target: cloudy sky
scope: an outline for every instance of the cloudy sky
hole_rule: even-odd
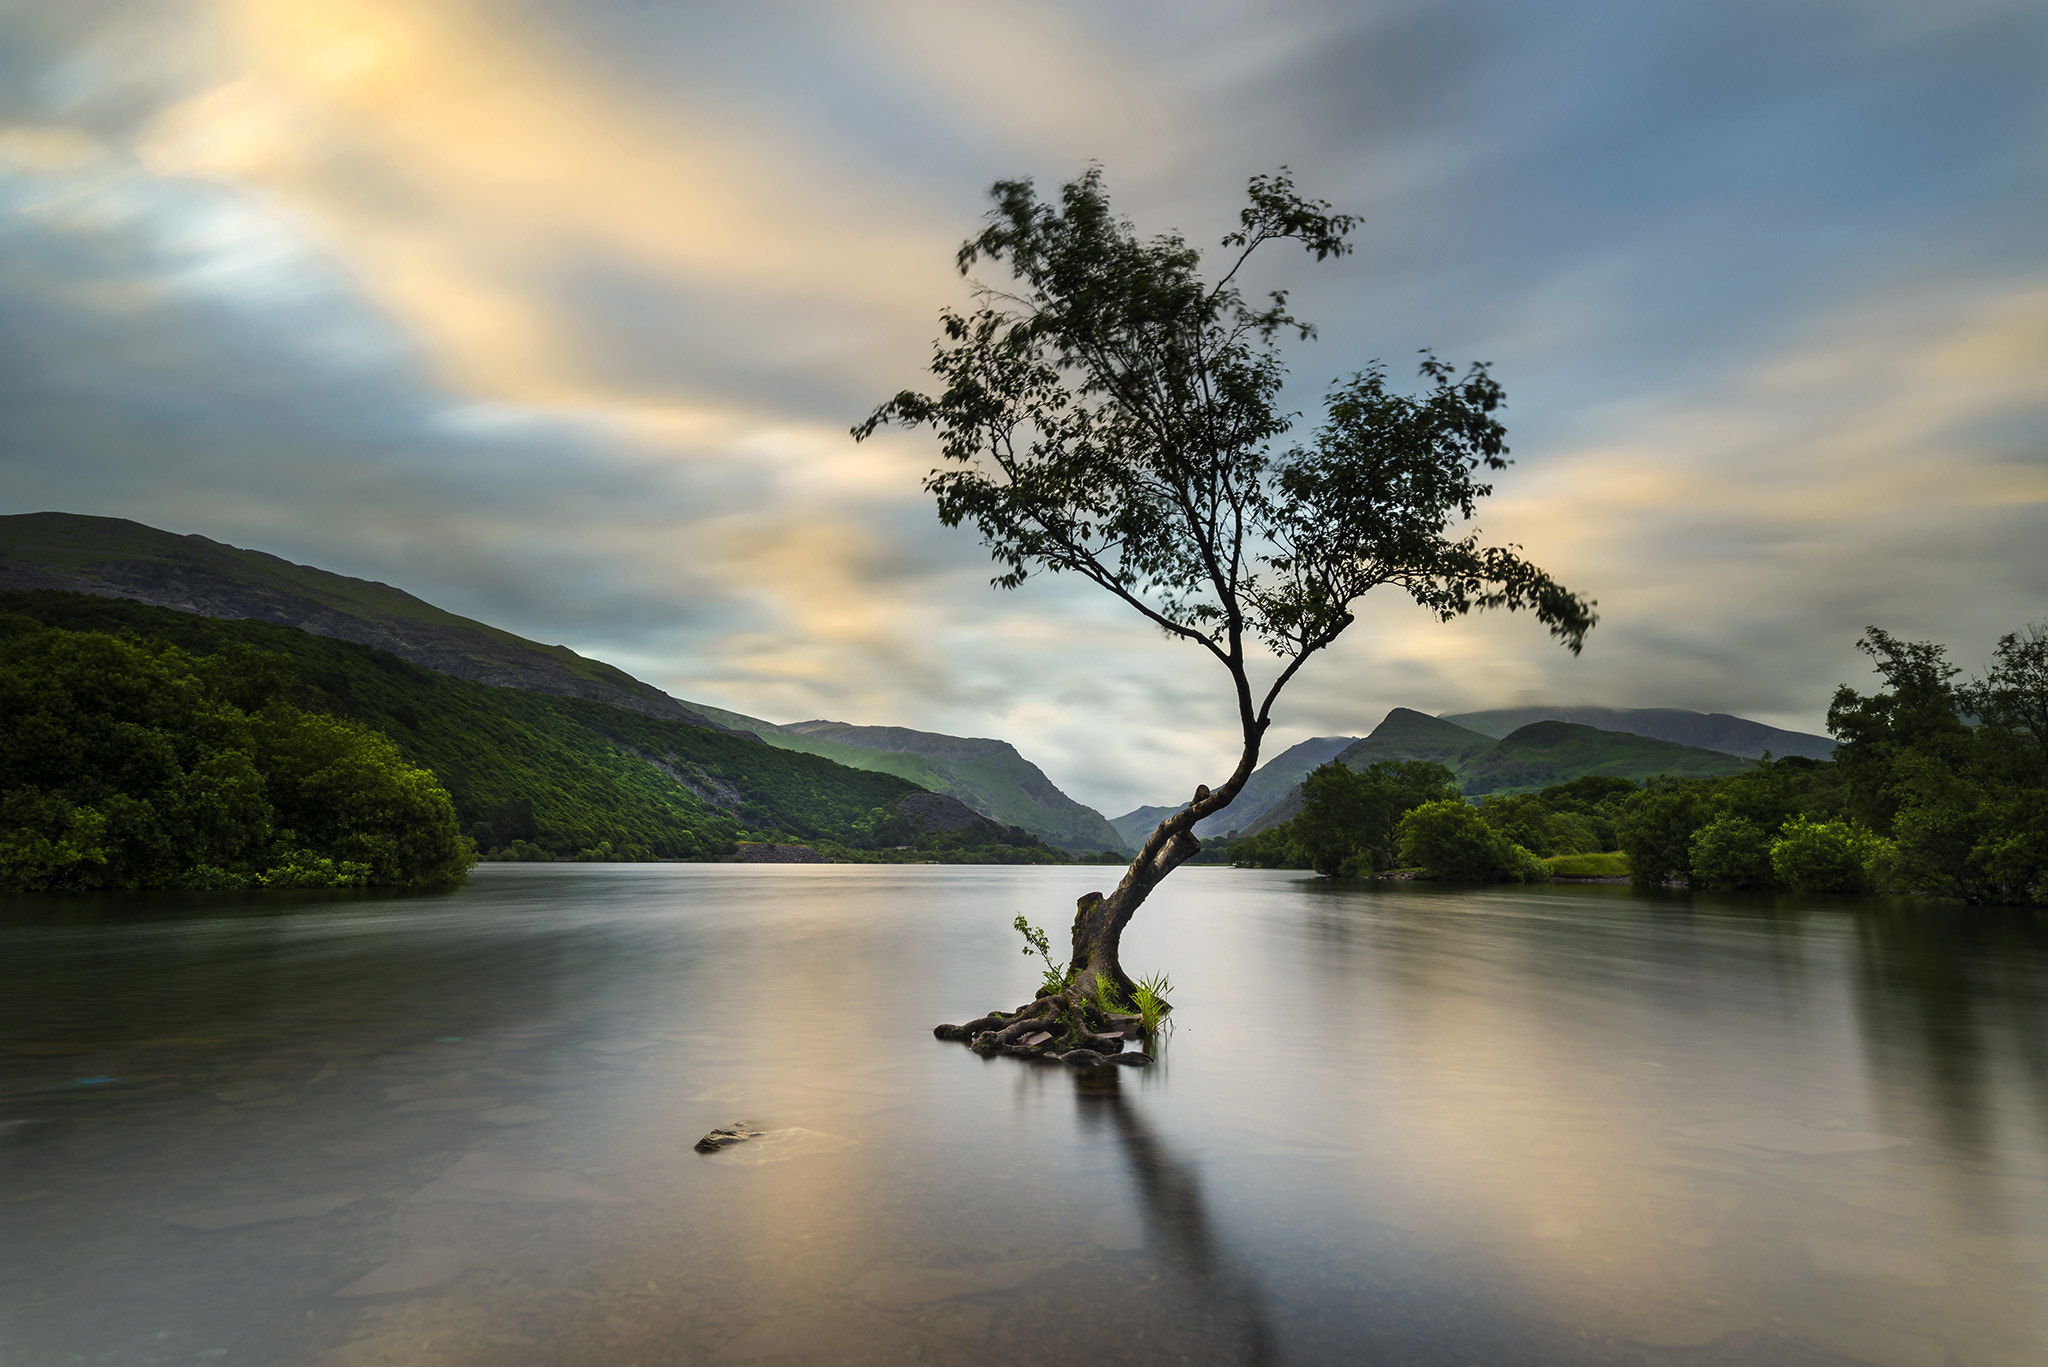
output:
[[[115,514],[402,586],[439,605],[618,663],[681,696],[783,721],[822,717],[1011,738],[1071,793],[1109,813],[1178,796],[1227,770],[1233,725],[1220,671],[1062,580],[998,594],[971,533],[939,528],[918,483],[933,454],[917,435],[852,445],[847,426],[922,373],[939,307],[967,296],[950,263],[995,178],[1028,174],[1049,188],[1096,160],[1136,224],[1214,243],[1252,174],[1289,164],[1302,188],[1364,216],[1356,256],[1269,266],[1322,336],[1291,354],[1304,409],[1332,376],[1423,348],[1496,365],[1517,460],[1480,523],[1598,601],[1604,621],[1575,660],[1523,616],[1438,624],[1402,601],[1378,602],[1284,704],[1275,740],[1367,730],[1393,704],[1436,712],[1540,700],[1723,710],[1816,731],[1833,685],[1866,677],[1852,644],[1865,623],[1949,642],[1966,665],[2048,604],[2048,5],[1979,0],[1784,0],[1369,3],[1046,0],[760,0],[0,0],[0,510]]]

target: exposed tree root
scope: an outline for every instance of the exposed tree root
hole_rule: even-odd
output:
[[[1154,1061],[1150,1056],[1125,1044],[1143,1035],[1138,1015],[1110,1012],[1072,986],[1061,993],[1040,997],[1010,1013],[994,1012],[961,1025],[941,1024],[932,1031],[938,1039],[964,1042],[982,1056],[1007,1055],[1056,1061],[1077,1067],[1098,1067],[1113,1064],[1142,1067]]]

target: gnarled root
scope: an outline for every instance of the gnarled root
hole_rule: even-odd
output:
[[[1125,1041],[1140,1036],[1138,1016],[1106,1013],[1085,997],[1073,993],[1041,997],[1011,1013],[995,1012],[962,1025],[942,1024],[933,1028],[936,1039],[965,1042],[977,1053],[988,1057],[1000,1054],[1056,1060],[1078,1067],[1098,1067],[1111,1062],[1141,1066],[1154,1061],[1138,1050],[1126,1052]]]

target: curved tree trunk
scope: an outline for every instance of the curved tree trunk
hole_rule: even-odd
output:
[[[1122,931],[1155,887],[1203,846],[1191,829],[1197,822],[1229,806],[1256,767],[1264,723],[1249,727],[1240,764],[1220,788],[1198,787],[1191,802],[1162,821],[1147,840],[1112,893],[1091,892],[1078,900],[1072,931],[1072,951],[1066,989],[1026,1004],[1013,1013],[993,1013],[963,1026],[941,1025],[933,1031],[939,1038],[967,1040],[979,1051],[1057,1056],[1076,1064],[1091,1065],[1107,1061],[1150,1062],[1147,1056],[1122,1054],[1123,1040],[1135,1034],[1135,1017],[1107,1015],[1098,1004],[1099,986],[1105,979],[1114,996],[1130,1002],[1136,986],[1120,965],[1119,950]]]

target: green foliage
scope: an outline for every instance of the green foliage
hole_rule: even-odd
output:
[[[1629,866],[1625,855],[1617,851],[1609,852],[1552,856],[1545,861],[1554,878],[1611,878],[1628,876]]]
[[[1402,819],[1399,829],[1399,853],[1404,864],[1422,869],[1431,878],[1461,881],[1547,881],[1551,874],[1539,859],[1489,826],[1477,810],[1457,797],[1420,804]]]
[[[359,724],[307,712],[275,695],[291,677],[288,663],[242,647],[202,661],[173,646],[46,628],[17,615],[0,623],[0,888],[24,892],[108,889],[421,885],[460,881],[476,858],[448,796],[429,772],[408,764],[390,740]]]
[[[1038,996],[1054,995],[1066,988],[1068,966],[1055,964],[1050,955],[1048,937],[1044,931],[1020,915],[1013,920],[1013,927],[1026,939],[1026,947],[1022,952],[1027,957],[1034,953],[1040,956],[1045,965]]]
[[[901,391],[853,430],[863,440],[889,422],[935,430],[944,463],[925,480],[946,526],[972,525],[1002,569],[994,583],[1014,589],[1035,572],[1078,574],[1121,600],[1167,634],[1205,648],[1232,676],[1250,770],[1275,700],[1305,661],[1352,625],[1354,603],[1371,588],[1391,584],[1446,620],[1479,608],[1531,609],[1575,653],[1594,622],[1593,608],[1508,547],[1481,547],[1475,533],[1459,535],[1491,488],[1480,475],[1506,466],[1501,389],[1482,364],[1462,373],[1425,353],[1421,395],[1396,394],[1376,366],[1332,386],[1323,423],[1305,444],[1277,450],[1296,425],[1282,401],[1281,335],[1311,336],[1276,290],[1262,307],[1248,302],[1236,277],[1262,245],[1294,240],[1318,260],[1346,255],[1354,219],[1297,194],[1285,170],[1253,179],[1219,279],[1203,279],[1201,253],[1175,234],[1144,240],[1111,210],[1099,170],[1091,170],[1045,201],[1026,180],[995,184],[988,226],[959,250],[962,274],[983,262],[1007,265],[1011,286],[979,291],[984,305],[968,314],[947,310],[931,364],[938,395]],[[1262,645],[1279,664],[1261,699],[1252,687],[1246,664]]]
[[[1106,1015],[1121,1015],[1130,1013],[1130,1005],[1123,1001],[1121,991],[1107,974],[1097,974],[1092,999],[1099,1010]]]
[[[1695,832],[1689,843],[1689,863],[1693,880],[1697,885],[1721,890],[1749,890],[1769,887],[1772,883],[1772,832],[1746,817],[1724,813]]]
[[[1895,885],[1976,903],[2014,903],[2048,895],[2048,758],[2044,758],[2042,727],[2048,724],[2048,632],[2038,625],[2002,638],[1986,675],[1959,686],[1941,645],[1904,642],[1873,626],[1860,643],[1886,686],[1868,697],[1840,687],[1828,715],[1845,781],[1845,804],[1851,813],[1895,843],[1882,862]]]
[[[1801,816],[1786,824],[1769,852],[1772,869],[1778,883],[1795,891],[1807,893],[1861,893],[1879,887],[1877,870],[1888,862],[1889,842],[1853,822],[1810,821]]]
[[[591,701],[493,687],[415,667],[385,652],[264,622],[209,619],[120,600],[54,592],[0,593],[0,605],[49,625],[176,643],[219,690],[277,690],[301,710],[349,719],[387,735],[409,764],[433,771],[455,804],[461,827],[491,858],[536,860],[585,858],[609,845],[613,858],[719,859],[744,839],[814,844],[829,857],[885,861],[1063,863],[1066,857],[1020,831],[976,835],[919,832],[901,824],[893,805],[916,787],[891,775],[847,768],[818,757]]]
[[[1376,761],[1357,773],[1336,762],[1320,767],[1303,782],[1303,808],[1296,818],[1241,840],[1231,847],[1231,862],[1245,867],[1309,867],[1327,875],[1363,876],[1388,869],[1405,860],[1398,843],[1403,817],[1425,803],[1449,800],[1461,806],[1451,769],[1439,763],[1418,761]],[[1614,847],[1612,812],[1637,786],[1623,777],[1591,776],[1535,794],[1494,795],[1483,800],[1476,811],[1481,822],[1505,839],[1506,847],[1521,846],[1539,861],[1557,853],[1596,852]],[[1513,867],[1541,882],[1531,866],[1517,861]]]
[[[1290,855],[1326,876],[1367,874],[1394,866],[1397,855],[1397,834],[1402,815],[1424,802],[1456,796],[1452,774],[1440,763],[1378,762],[1357,773],[1334,761],[1317,767],[1303,780],[1303,810],[1289,825]]]
[[[1167,1013],[1172,1009],[1170,1001],[1172,987],[1169,977],[1162,972],[1138,980],[1134,988],[1132,1004],[1139,1015],[1142,1029],[1148,1035],[1155,1033]]]
[[[1692,881],[1691,846],[1694,834],[1707,820],[1704,794],[1710,786],[1697,780],[1653,781],[1626,806],[1615,822],[1618,843],[1628,862],[1630,881],[1637,886],[1660,886],[1670,881]]]

